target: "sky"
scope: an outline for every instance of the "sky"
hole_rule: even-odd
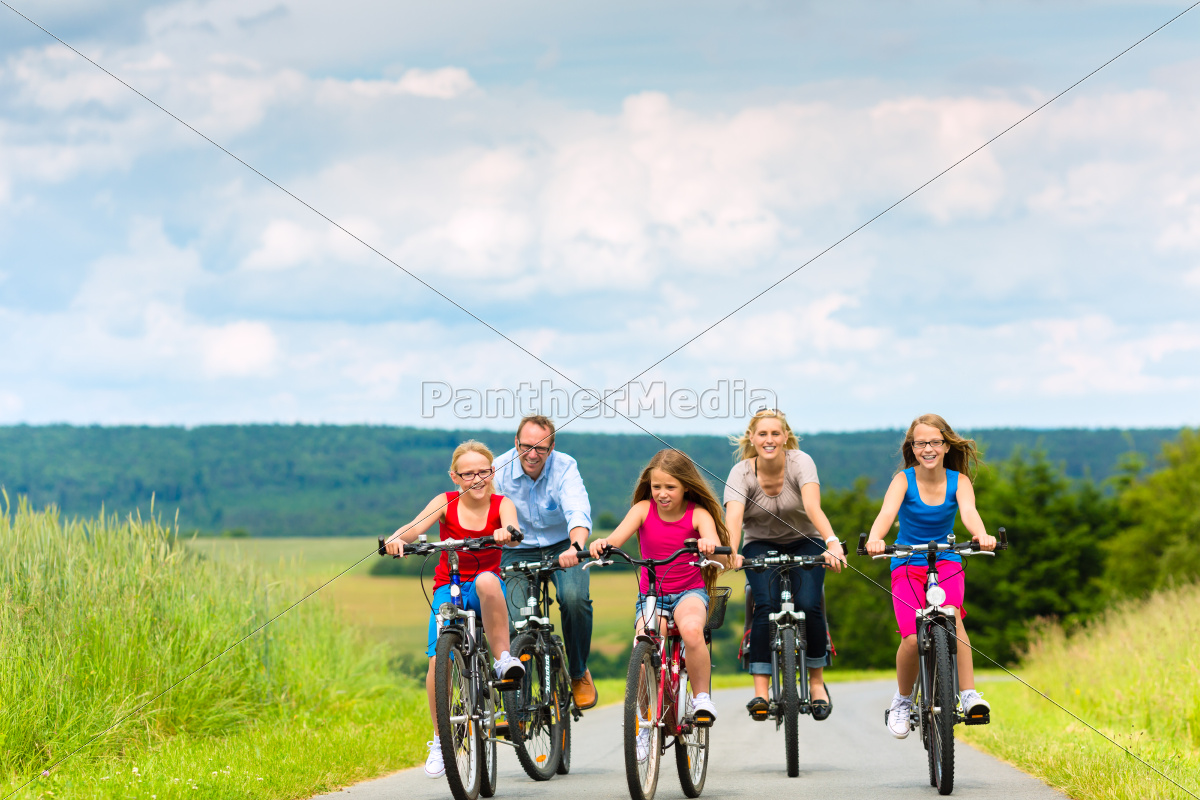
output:
[[[1187,2],[717,2],[597,3],[215,0],[5,1],[161,106],[155,106],[6,7],[0,16],[0,424],[358,423],[508,429],[521,413],[544,412],[575,430],[730,433],[758,406],[780,407],[803,432],[903,428],[917,413],[939,412],[958,428],[1200,425],[1200,47],[1200,8],[1185,15],[933,182],[924,184],[1186,8]],[[613,391],[607,411],[590,397]]]

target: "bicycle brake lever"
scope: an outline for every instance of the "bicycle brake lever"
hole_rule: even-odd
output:
[[[601,566],[601,567],[610,565],[614,563],[614,561],[610,559],[594,559],[582,564],[582,569],[587,570],[595,566]]]

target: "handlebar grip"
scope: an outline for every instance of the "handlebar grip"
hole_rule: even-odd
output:
[[[1009,546],[1007,538],[1006,529],[1000,526],[997,530],[997,535],[998,543],[996,549],[999,550],[1007,550]]]
[[[383,536],[378,536],[378,556],[386,556],[386,538]]]
[[[860,532],[856,553],[860,556],[866,556],[867,552],[865,546],[868,535],[866,532]]]
[[[523,536],[522,532],[511,525],[507,526],[507,530],[512,537],[512,541],[520,543],[519,542],[523,541]]]
[[[727,546],[718,546],[714,548],[714,555],[732,555],[732,548]]]

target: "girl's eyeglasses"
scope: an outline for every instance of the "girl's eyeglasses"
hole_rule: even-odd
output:
[[[931,446],[935,448],[940,448],[945,443],[945,439],[935,439],[927,441],[921,440],[912,441],[913,448],[918,451],[924,450],[927,446]]]
[[[495,471],[494,467],[482,470],[463,472],[455,472],[454,474],[464,481],[474,481],[477,479],[485,479],[493,475]]]

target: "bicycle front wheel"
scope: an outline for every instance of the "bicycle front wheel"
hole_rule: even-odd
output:
[[[786,764],[788,777],[795,777],[799,776],[798,733],[799,702],[797,680],[797,646],[795,630],[791,628],[780,629],[781,655],[780,665],[781,669],[780,681],[782,697],[781,710],[784,720]]]
[[[709,728],[693,725],[691,731],[676,738],[675,747],[676,764],[682,790],[687,798],[698,798],[703,789],[706,778],[709,750]],[[688,715],[692,716],[692,709],[688,708]]]
[[[652,800],[655,793],[660,766],[662,734],[658,717],[658,676],[653,664],[655,650],[651,642],[637,642],[633,649],[627,675],[623,724],[624,751],[628,786],[632,800]]]
[[[556,672],[543,643],[530,634],[521,634],[511,643],[510,651],[524,663],[526,671],[518,689],[505,693],[510,735],[520,764],[531,779],[538,781],[549,780],[559,767],[562,749],[561,704],[557,701],[555,688]]]
[[[435,708],[447,779],[455,800],[476,800],[480,792],[483,762],[481,729],[476,718],[476,697],[468,671],[468,664],[461,635],[456,632],[444,632],[438,637],[435,658]]]
[[[936,786],[940,795],[948,795],[953,791],[954,771],[954,728],[956,712],[949,631],[940,624],[934,624],[932,628],[932,649],[928,656],[932,662],[927,716],[923,723],[929,724],[929,758],[932,784]]]

